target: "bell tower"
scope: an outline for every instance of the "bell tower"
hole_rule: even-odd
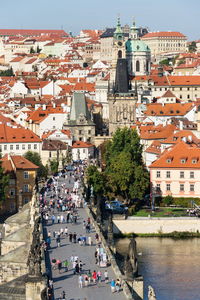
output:
[[[124,35],[124,34],[121,27],[120,19],[118,16],[118,19],[116,29],[114,33],[113,40],[112,58],[111,69],[111,74],[110,78],[111,86],[114,84],[115,80],[116,68],[117,64],[117,60],[122,58],[126,58],[125,42]]]

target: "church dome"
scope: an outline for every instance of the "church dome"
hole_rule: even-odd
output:
[[[142,41],[138,39],[137,40],[133,40],[129,39],[126,43],[126,51],[129,52],[150,52],[150,48]]]

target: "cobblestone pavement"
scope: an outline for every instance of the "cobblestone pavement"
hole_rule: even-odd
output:
[[[67,273],[63,268],[60,273],[60,275],[58,270],[52,270],[52,274],[54,285],[54,296],[56,300],[60,299],[59,297],[62,291],[66,291],[66,300],[108,300],[112,299],[121,300],[126,298],[122,290],[118,293],[111,293],[110,284],[107,284],[103,281],[97,284],[92,283],[87,287],[79,288],[78,283],[78,275],[73,274],[72,266],[70,263],[69,271]],[[100,270],[103,274],[104,270],[108,269],[109,279],[116,278],[112,269],[112,267],[105,268],[101,268],[95,264],[95,243],[91,246],[88,245],[82,246],[77,243],[70,243],[68,237],[63,237],[61,240],[61,247],[56,247],[56,242],[53,238],[51,244],[51,248],[49,251],[50,261],[54,258],[59,259],[62,261],[66,259],[70,260],[71,255],[77,255],[84,265],[83,268],[83,274],[90,269],[91,272]],[[68,232],[76,232],[79,237],[80,233],[85,235],[85,230],[83,227],[83,220],[87,220],[88,216],[84,208],[79,208],[79,216],[77,224],[66,223],[60,224],[51,224],[51,220],[46,227],[47,231],[51,232],[60,230],[61,226],[63,229],[67,226],[68,228]],[[95,233],[92,229],[92,233],[88,234],[92,237],[93,243],[95,240]],[[64,180],[67,182],[67,187],[72,187],[72,182],[70,185],[68,180]],[[59,184],[63,183],[63,179],[59,179]]]

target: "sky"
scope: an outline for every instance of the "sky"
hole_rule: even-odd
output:
[[[186,35],[189,40],[200,39],[200,20],[199,16],[200,6],[200,0],[136,0],[48,0],[1,0],[0,13],[0,29],[63,29],[67,32],[71,32],[75,34],[79,33],[81,29],[103,29],[107,27],[115,27],[117,16],[120,15],[122,25],[127,24],[131,24],[134,17],[138,26],[147,27],[152,31],[179,31]]]

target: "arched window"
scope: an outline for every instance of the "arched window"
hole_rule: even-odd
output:
[[[119,59],[122,58],[122,51],[120,49],[118,52],[118,57]]]
[[[140,62],[138,61],[136,61],[136,72],[140,72]]]

